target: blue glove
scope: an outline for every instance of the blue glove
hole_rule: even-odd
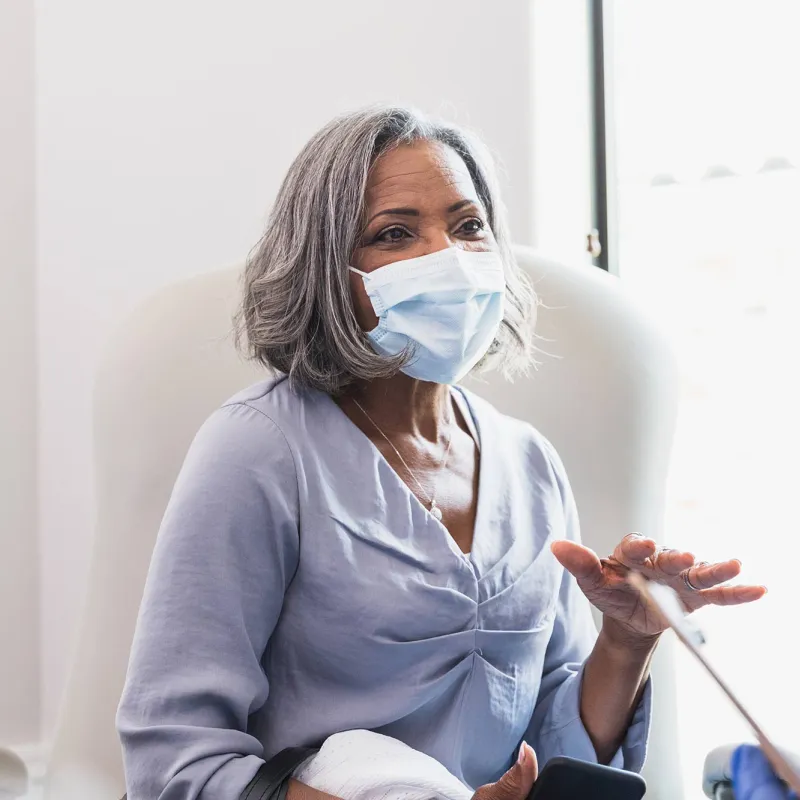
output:
[[[731,769],[734,789],[736,800],[790,800],[797,797],[780,780],[774,773],[771,766],[762,752],[758,747],[751,745],[741,745],[734,752],[731,758]]]

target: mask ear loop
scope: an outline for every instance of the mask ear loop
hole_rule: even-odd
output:
[[[368,277],[369,273],[364,272],[355,268],[351,266],[348,266],[348,270],[349,270],[363,277]]]

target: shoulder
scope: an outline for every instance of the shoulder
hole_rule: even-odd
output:
[[[281,378],[270,378],[244,389],[226,401],[208,417],[199,430],[191,446],[187,460],[192,463],[206,462],[217,470],[246,470],[258,472],[266,468],[294,471],[292,450],[289,444],[288,430],[292,427],[289,406],[301,400],[289,398],[288,382]]]
[[[309,419],[329,414],[328,397],[317,391],[292,388],[287,377],[282,375],[261,381],[239,392],[222,405],[222,410],[231,413],[233,409],[239,409],[242,414],[248,414],[254,419],[261,417],[263,426],[271,426],[283,433],[288,440],[294,439],[294,434],[304,429]]]

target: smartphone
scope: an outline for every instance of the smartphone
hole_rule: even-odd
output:
[[[577,800],[641,800],[646,790],[646,781],[638,774],[619,769],[566,757],[554,757],[547,762],[534,785],[527,800],[565,800],[573,798]]]

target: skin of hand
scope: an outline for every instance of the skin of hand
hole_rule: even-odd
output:
[[[520,748],[517,760],[514,764],[497,782],[479,787],[473,796],[472,800],[526,800],[538,775],[538,762],[534,751],[527,743],[523,742]]]
[[[651,614],[639,593],[627,580],[629,570],[637,570],[650,580],[670,586],[678,595],[687,613],[708,605],[726,606],[752,602],[764,596],[766,587],[745,585],[729,586],[722,585],[739,575],[741,563],[735,559],[716,563],[696,562],[693,553],[658,547],[654,541],[632,532],[622,539],[609,558],[601,559],[588,547],[565,540],[555,542],[551,549],[558,560],[576,579],[579,586],[591,603],[604,614],[603,627],[611,639],[620,643],[638,647],[663,633],[664,626],[660,619]],[[685,575],[696,591],[687,585]]]
[[[287,796],[287,800],[343,800],[335,796],[318,790],[311,787],[292,778],[288,781]]]
[[[653,540],[634,533],[623,538],[609,558],[601,559],[588,547],[569,541],[556,541],[551,547],[555,557],[571,573],[590,602],[603,613],[602,629],[592,652],[586,662],[581,689],[580,715],[600,763],[608,763],[623,741],[643,692],[654,651],[664,627],[661,619],[650,612],[638,591],[627,580],[628,573],[634,569],[651,580],[670,586],[677,593],[687,613],[708,605],[733,605],[751,602],[762,597],[767,590],[762,586],[722,586],[740,573],[741,563],[737,560],[714,563],[696,563],[692,553],[658,547]],[[690,588],[684,577],[696,588]]]

